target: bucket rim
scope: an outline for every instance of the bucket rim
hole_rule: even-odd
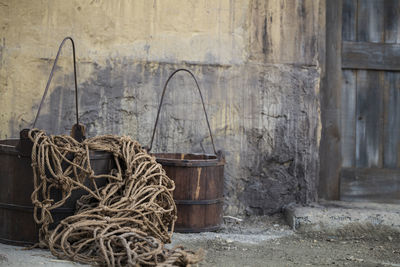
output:
[[[179,166],[194,167],[217,166],[223,166],[225,163],[224,159],[214,154],[194,153],[181,153],[177,152],[173,153],[168,153],[158,152],[156,153],[151,153],[151,155],[155,157],[156,161],[161,164],[167,166]]]
[[[31,158],[30,153],[28,154],[30,155],[25,155],[19,150],[18,145],[21,139],[19,138],[11,138],[9,139],[0,139],[0,154],[12,155],[21,157],[26,158]],[[113,153],[108,151],[94,150],[89,150],[90,158],[91,160],[110,159],[114,158]],[[4,143],[8,141],[9,142],[11,141],[16,143],[14,144],[10,144]]]

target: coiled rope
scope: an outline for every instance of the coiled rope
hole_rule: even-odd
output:
[[[168,249],[164,247],[164,243],[170,243],[177,215],[176,207],[172,195],[175,186],[173,181],[167,177],[161,165],[156,162],[154,157],[148,154],[137,141],[125,136],[104,135],[87,139],[80,143],[71,137],[62,135],[49,136],[43,131],[34,129],[29,132],[29,137],[33,143],[32,154],[32,165],[34,177],[34,190],[31,197],[34,208],[34,221],[40,225],[38,246],[51,249],[52,254],[60,258],[95,265],[120,266],[189,266],[200,261],[203,256],[201,250],[195,253],[179,247]],[[64,219],[52,230],[51,225],[54,221],[51,211],[64,205],[74,191],[83,188],[87,193],[77,201],[75,214]],[[108,174],[95,174],[91,166],[90,151],[104,151],[113,154],[115,166]],[[56,200],[51,196],[55,189],[62,192],[61,200]],[[98,185],[99,178],[108,181],[102,186]]]

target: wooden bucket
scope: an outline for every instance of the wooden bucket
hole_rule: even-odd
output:
[[[178,218],[175,225],[175,232],[196,232],[213,231],[218,229],[222,222],[223,195],[224,177],[224,167],[225,161],[221,153],[217,153],[214,145],[213,138],[201,91],[195,76],[189,70],[183,69],[178,69],[169,76],[163,90],[151,141],[148,151],[151,150],[157,125],[162,104],[166,89],[170,80],[177,72],[182,71],[189,73],[194,80],[196,84],[201,100],[212,143],[214,154],[194,154],[172,153],[153,153],[157,161],[162,165],[166,172],[167,176],[174,180],[176,187],[173,195],[177,208],[177,214]]]
[[[16,139],[0,140],[0,242],[15,245],[30,245],[38,241],[38,228],[33,219],[33,207],[31,199],[31,195],[33,191],[33,173],[31,165],[31,161],[32,143],[28,137],[29,129],[23,129],[20,134],[20,139]],[[79,124],[78,111],[78,92],[76,74],[75,47],[72,38],[67,37],[61,43],[56,57],[34,122],[32,128],[34,128],[40,113],[43,102],[46,97],[61,50],[65,42],[69,40],[72,44],[75,84],[76,123],[72,129],[71,134],[77,141],[81,141],[85,138],[83,126]],[[109,173],[114,166],[114,158],[110,153],[100,152],[90,152],[91,162],[91,166],[96,174],[102,174]],[[53,227],[60,221],[68,216],[74,214],[76,200],[86,193],[84,190],[76,190],[62,207],[52,210],[54,222]],[[56,201],[61,199],[61,192],[55,192],[52,196]],[[101,181],[97,181],[99,186],[105,183],[105,180]]]
[[[33,173],[31,165],[31,154],[28,146],[24,152],[23,142],[29,143],[27,139],[22,139],[0,140],[0,238],[0,242],[15,245],[32,245],[38,241],[38,228],[33,219],[33,207],[31,197],[34,188],[33,183]],[[75,213],[75,201],[87,192],[83,190],[75,190],[71,197],[62,207],[52,210],[52,214],[55,226],[63,219]],[[113,156],[109,153],[97,152],[91,152],[91,165],[96,174],[109,173],[110,169],[114,166]],[[61,192],[55,192],[54,199],[61,198]]]

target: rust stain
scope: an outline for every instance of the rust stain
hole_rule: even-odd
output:
[[[200,178],[202,169],[201,168],[197,168],[198,175],[197,176],[197,182],[195,195],[195,199],[198,199],[199,198],[200,188]]]

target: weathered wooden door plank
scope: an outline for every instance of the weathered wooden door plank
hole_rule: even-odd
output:
[[[384,1],[380,0],[358,0],[357,23],[357,41],[362,42],[375,42],[382,43],[384,40]]]
[[[357,71],[353,70],[344,70],[342,73],[342,79],[341,106],[342,104],[341,113],[341,143],[342,163],[342,167],[354,167],[355,165],[356,132],[356,75]]]
[[[400,1],[396,0],[385,0],[384,3],[384,42],[387,43],[399,43],[400,39],[399,33],[400,21]]]
[[[384,95],[384,143],[383,166],[386,168],[400,168],[400,72],[385,72]]]
[[[357,15],[358,1],[356,0],[344,0],[343,2],[342,15],[342,40],[345,41],[356,41],[357,25]]]
[[[365,169],[353,168],[344,168],[341,172],[341,184],[340,188],[341,192],[341,200],[348,201],[367,201],[391,203],[400,203],[400,169],[374,169],[369,168]]]
[[[383,117],[383,73],[378,71],[373,71],[359,70],[357,76],[356,122],[356,167],[382,167],[382,163]]]
[[[342,68],[347,69],[360,69],[383,70],[400,70],[400,44],[373,43],[369,42],[343,42],[342,47]]]
[[[342,73],[341,102],[341,143],[342,163],[342,167],[355,167],[355,157],[356,111],[356,78],[357,70],[343,70]],[[343,0],[342,21],[342,41],[356,41],[357,26],[356,13],[357,15],[358,1],[356,0]]]

